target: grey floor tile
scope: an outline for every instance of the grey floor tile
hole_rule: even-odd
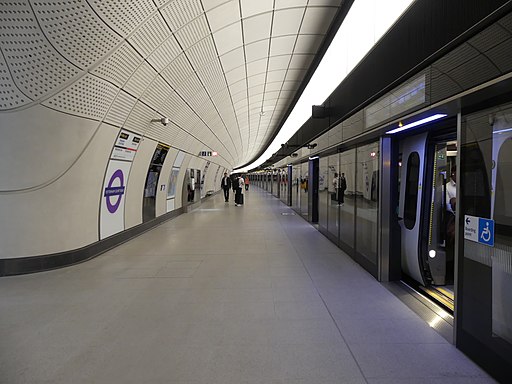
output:
[[[280,378],[285,379],[329,380],[341,382],[363,382],[364,378],[355,361],[347,348],[341,345],[323,344],[285,344],[272,347],[272,372]]]
[[[275,302],[275,310],[278,319],[299,320],[331,320],[331,317],[327,309],[322,301],[318,300],[319,301],[306,301],[302,302],[296,301],[279,301]]]
[[[425,322],[421,319],[412,317],[403,319],[380,319],[369,316],[366,318],[355,318],[345,317],[337,323],[345,339],[349,345],[356,344],[366,344],[371,345],[375,344],[396,343],[437,343],[446,344],[446,340],[433,329],[425,326]]]
[[[426,377],[434,378],[459,377],[463,378],[488,377],[485,373],[452,345],[446,343],[442,344],[376,344],[372,345],[364,344],[351,344],[351,349],[361,368],[366,378],[397,379],[422,379]]]

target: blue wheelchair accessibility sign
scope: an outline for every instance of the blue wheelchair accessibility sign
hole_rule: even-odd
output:
[[[494,220],[479,218],[478,223],[479,227],[478,228],[478,242],[490,246],[494,246]]]

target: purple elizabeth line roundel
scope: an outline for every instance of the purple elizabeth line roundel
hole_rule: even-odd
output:
[[[121,169],[117,169],[112,175],[109,181],[108,185],[105,189],[104,195],[106,199],[106,203],[108,211],[112,214],[116,212],[119,207],[122,197],[125,191],[124,180],[124,175]],[[116,187],[113,187],[114,181],[118,178],[120,182],[120,186]],[[111,197],[113,196],[117,196],[117,199],[114,204],[112,204]]]

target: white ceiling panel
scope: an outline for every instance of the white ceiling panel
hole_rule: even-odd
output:
[[[293,56],[290,63],[290,68],[293,69],[308,69],[310,66],[315,56],[311,55],[297,54],[298,55],[293,55]]]
[[[247,89],[244,89],[238,93],[232,94],[232,99],[233,103],[248,99],[247,98]]]
[[[197,73],[200,78],[207,89],[210,95],[214,95],[227,88],[227,84],[223,76],[222,68],[219,62],[215,61],[204,67],[199,71]]]
[[[343,1],[344,0],[309,0],[308,6],[328,6],[339,7]]]
[[[190,64],[190,63],[185,54],[180,54],[166,69],[161,72],[162,76],[167,80],[174,89],[178,88],[189,76],[193,75],[194,71]]]
[[[282,90],[296,90],[300,85],[301,84],[295,81],[285,81],[282,86]]]
[[[280,56],[274,56],[269,58],[269,65],[268,70],[271,71],[287,69],[289,66],[292,55],[282,55]]]
[[[190,47],[210,34],[210,32],[206,18],[203,14],[197,18],[189,23],[185,25],[174,33],[182,48],[186,50]]]
[[[97,67],[93,71],[94,74],[106,80],[108,80],[114,83],[120,87],[124,85],[128,79],[132,76],[143,60],[143,59],[127,42],[120,47],[109,57],[105,60]]]
[[[125,128],[138,133],[144,134],[149,125],[155,123],[151,123],[151,120],[155,117],[155,112],[151,108],[140,102],[137,102],[135,106],[131,111],[129,116],[125,123],[124,128]]]
[[[157,76],[149,86],[145,92],[140,99],[150,105],[156,107],[156,109],[161,110],[163,105],[171,96],[174,91],[170,88],[162,77]]]
[[[265,89],[265,84],[262,84],[257,86],[249,88],[248,93],[250,98],[256,95],[262,95]]]
[[[205,91],[200,81],[197,76],[193,75],[188,78],[176,89],[177,93],[181,96],[186,100],[190,101],[194,99],[196,95],[201,92],[205,92]]]
[[[266,86],[266,91],[268,92],[273,91],[277,91],[281,90],[283,83],[283,81],[275,81],[271,82],[267,81]]]
[[[196,0],[174,0],[170,2],[169,1],[167,6],[160,9],[165,19],[171,28],[173,32],[177,31],[184,26],[192,22],[193,23],[197,17],[203,13],[201,3]]]
[[[269,72],[268,72],[267,76],[267,80],[268,82],[272,82],[279,81],[284,79],[286,75],[287,70],[277,70]]]
[[[292,54],[297,36],[284,36],[280,37],[272,38],[271,41],[270,56],[276,56],[286,54]]]
[[[251,76],[259,74],[264,73],[266,72],[267,64],[268,59],[264,58],[266,59],[261,59],[256,61],[247,63],[247,72],[248,76]]]
[[[235,23],[214,33],[214,39],[217,49],[219,55],[222,55],[234,49],[243,45],[242,40],[241,23]]]
[[[158,74],[147,62],[143,62],[137,69],[133,74],[124,87],[125,90],[130,93],[137,98],[141,96],[148,86],[154,79]]]
[[[217,56],[215,50],[214,44],[211,36],[209,36],[202,40],[187,50],[186,54],[190,61],[192,65],[196,71],[207,65],[210,65],[212,61],[218,62]]]
[[[307,54],[316,53],[322,42],[325,36],[322,35],[299,35],[296,46],[295,47],[294,54]]]
[[[160,72],[168,66],[170,62],[174,60],[182,51],[182,50],[174,36],[171,36],[165,41],[149,56],[148,55],[147,61],[150,63]]]
[[[263,73],[261,74],[256,75],[249,77],[248,78],[248,84],[249,88],[251,88],[258,85],[266,83],[265,82],[265,74]]]
[[[245,67],[239,67],[232,70],[230,71],[225,74],[226,78],[227,81],[230,86],[235,83],[239,81],[243,81],[246,77],[246,71]]]
[[[240,10],[238,1],[227,1],[221,5],[206,12],[206,16],[208,20],[212,32],[215,32],[229,25],[240,21]]]
[[[201,0],[201,2],[203,5],[205,11],[208,11],[221,5],[229,2],[233,2],[233,0]],[[159,1],[163,1],[165,0],[161,0]]]
[[[265,101],[266,103],[274,100],[278,100],[278,99],[280,95],[280,90],[276,91],[270,91],[266,90],[268,91],[265,94]]]
[[[101,18],[109,24],[113,29],[124,37],[125,37],[135,29],[139,25],[147,19],[157,9],[152,0],[125,0],[122,2],[99,0],[91,0],[90,3]]]
[[[243,94],[247,92],[247,83],[245,78],[242,80],[237,82],[230,85],[228,89],[229,89],[229,91],[232,96],[237,96],[237,98],[239,94]]]
[[[273,37],[289,35],[296,35],[299,31],[302,21],[305,10],[305,8],[293,8],[276,11],[274,14],[274,22],[272,30],[272,35]]]
[[[32,100],[24,95],[16,86],[7,68],[8,68],[7,64],[4,59],[3,55],[0,55],[0,110],[7,110],[19,107],[30,102]]]
[[[285,80],[286,81],[298,81],[298,82],[302,81],[303,78],[306,72],[305,70],[299,69],[289,69],[286,75]]]
[[[221,56],[220,58],[224,72],[228,72],[238,67],[242,67],[245,63],[244,49],[240,47],[229,52]]]
[[[148,56],[156,49],[169,37],[171,33],[168,27],[158,12],[139,28],[129,39],[129,40],[144,58]]]
[[[302,25],[300,31],[301,34],[324,34],[327,32],[330,25],[336,13],[337,8],[323,7],[308,7],[306,11]]]
[[[256,1],[252,0],[241,0],[242,13],[242,17],[245,18],[262,13],[267,12],[273,9],[273,0],[260,0]]]
[[[269,39],[271,35],[271,31],[272,11],[267,13],[263,14],[246,19],[243,20],[243,29],[244,43],[249,44],[256,41],[264,39]]]
[[[311,3],[311,0],[275,0],[275,10],[280,9],[294,7],[300,6],[304,7],[305,6],[309,3]]]
[[[87,3],[78,1],[68,2],[44,2],[32,2],[33,9],[38,18],[38,22],[53,46],[70,61],[81,68],[85,69],[103,57],[123,40],[107,26]]]
[[[119,127],[123,126],[126,119],[137,100],[135,98],[123,91],[121,91],[117,94],[116,98],[111,106],[105,119],[105,121],[115,125]]]
[[[259,59],[268,57],[269,53],[269,49],[270,39],[267,39],[252,43],[245,46],[245,50],[246,58],[247,62],[251,62]]]
[[[89,117],[99,120],[104,118],[118,91],[116,86],[93,75],[88,75],[83,77],[71,87],[67,87],[57,94],[43,103],[45,106],[77,116]]]

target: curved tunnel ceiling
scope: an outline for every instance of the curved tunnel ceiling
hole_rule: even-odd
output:
[[[3,3],[0,7],[0,111],[20,110],[38,104],[61,112],[126,128],[192,153],[208,148],[216,152],[233,167],[250,162],[263,148],[277,128],[289,107],[343,0],[81,0],[59,1],[18,0]],[[167,116],[172,122],[166,126],[151,121]]]

